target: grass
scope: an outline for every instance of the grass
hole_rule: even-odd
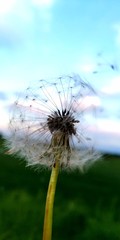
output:
[[[101,239],[108,240],[120,240],[120,161],[120,157],[110,156],[101,161],[96,164],[86,173],[82,174],[77,171],[72,173],[61,172],[59,176],[55,200],[53,227],[53,240],[68,240],[66,239],[75,240],[97,240]],[[47,189],[50,175],[50,171],[35,171],[32,169],[25,167],[25,162],[2,153],[0,155],[0,240],[35,240],[42,239],[42,232],[44,215],[44,211]]]

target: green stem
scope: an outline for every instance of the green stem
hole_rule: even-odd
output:
[[[58,159],[52,169],[51,175],[48,188],[47,196],[46,201],[45,214],[44,221],[43,236],[43,240],[51,240],[52,236],[52,227],[53,211],[54,199],[56,187],[58,177],[59,169],[59,159]]]

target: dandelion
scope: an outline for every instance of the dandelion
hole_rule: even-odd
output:
[[[25,92],[14,104],[12,111],[12,115],[10,122],[11,135],[9,141],[9,145],[11,153],[17,153],[26,159],[28,165],[45,168],[51,168],[52,170],[48,191],[46,202],[45,218],[44,223],[43,240],[50,240],[52,235],[52,221],[53,207],[55,191],[59,169],[74,169],[78,168],[82,170],[98,159],[100,156],[93,148],[92,140],[88,133],[88,127],[86,121],[90,107],[88,108],[84,100],[86,97],[95,95],[95,91],[88,83],[84,81],[78,76],[66,76],[64,77],[60,77],[56,79],[52,79],[49,81],[45,80],[41,80],[34,84],[34,86],[27,88]]]
[[[96,159],[97,155],[95,150],[93,150],[92,140],[88,132],[88,128],[85,115],[88,111],[87,107],[84,103],[85,97],[92,96],[95,94],[94,89],[87,83],[77,76],[65,76],[51,81],[41,80],[34,84],[34,86],[28,88],[14,104],[12,111],[12,116],[10,119],[10,126],[11,134],[9,143],[13,152],[17,153],[21,156],[26,158],[28,165],[33,165],[39,167],[43,167],[52,168],[55,162],[54,155],[58,148],[61,152],[61,157],[60,164],[61,168],[72,169],[78,168],[83,169],[88,164],[94,162]],[[56,147],[55,145],[56,140]]]

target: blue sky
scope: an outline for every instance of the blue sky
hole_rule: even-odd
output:
[[[101,135],[107,133],[112,134],[113,145],[116,145],[116,134],[120,136],[120,126],[119,122],[120,114],[120,73],[119,69],[120,63],[120,0],[85,0],[63,0],[0,0],[0,104],[0,111],[1,115],[0,124],[0,129],[6,129],[8,121],[8,107],[16,96],[15,93],[22,91],[28,86],[30,82],[43,78],[74,73],[79,74],[92,83],[99,93],[100,101],[100,108],[105,111],[100,115],[98,123]],[[118,67],[114,72],[110,67],[111,63]],[[98,74],[91,74],[97,70]],[[101,63],[100,68],[96,63]],[[118,148],[120,147],[118,143]]]

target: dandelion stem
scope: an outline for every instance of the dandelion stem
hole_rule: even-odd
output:
[[[52,227],[53,211],[54,199],[56,187],[58,177],[59,169],[59,159],[60,158],[56,159],[56,162],[53,167],[52,170],[50,179],[48,189],[46,201],[45,214],[44,221],[43,236],[43,240],[51,240],[52,236]]]

